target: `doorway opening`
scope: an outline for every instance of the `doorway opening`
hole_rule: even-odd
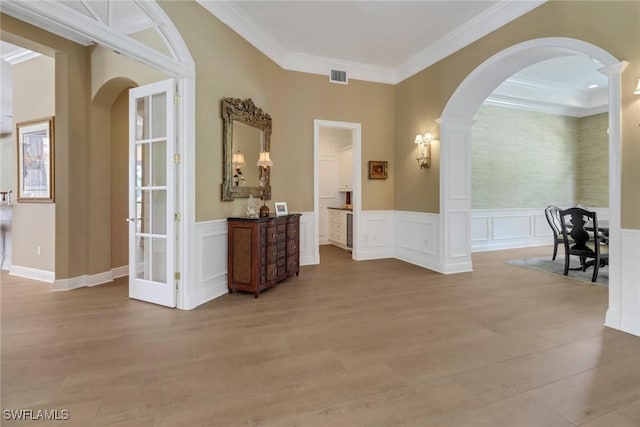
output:
[[[361,123],[314,120],[314,235],[316,244],[314,250],[314,264],[320,264],[320,245],[331,245],[351,253],[351,259],[358,259],[358,222],[361,209]]]

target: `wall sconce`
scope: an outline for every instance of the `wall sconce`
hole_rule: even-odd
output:
[[[421,169],[429,168],[431,164],[431,146],[432,138],[430,133],[426,133],[425,135],[416,135],[415,142],[418,146],[418,153],[416,159]]]
[[[638,81],[637,86],[634,92],[635,95],[640,95],[640,78],[638,78]]]
[[[264,168],[273,166],[273,163],[270,157],[270,153],[268,152],[260,152],[259,157],[257,164],[257,166],[262,167]]]
[[[246,162],[243,154],[239,151],[232,154],[232,163],[234,168],[235,168],[233,180],[234,186],[239,186],[243,184],[245,180],[243,175],[241,171],[241,167],[245,166]]]

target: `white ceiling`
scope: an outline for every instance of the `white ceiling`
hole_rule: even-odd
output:
[[[540,5],[545,0],[455,1],[270,1],[238,1],[196,0],[205,8],[285,69],[328,75],[331,69],[347,70],[349,78],[395,84],[423,69]],[[601,66],[587,57],[576,55],[541,63],[520,72],[501,85],[489,99],[490,103],[578,116],[606,110],[606,78],[596,70]],[[100,25],[122,34],[129,34],[149,27],[154,24],[134,0],[51,0],[46,5],[61,12],[93,19]],[[61,35],[86,45],[92,44],[91,40],[75,33]],[[599,84],[597,89],[587,89],[588,84]],[[55,32],[56,28],[47,28],[45,23],[33,22]],[[16,0],[0,0],[6,5]]]

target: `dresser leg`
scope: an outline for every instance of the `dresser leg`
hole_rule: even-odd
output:
[[[254,292],[254,298],[256,298],[257,299],[259,295],[259,292]]]
[[[228,288],[228,293],[231,294],[233,293],[233,289],[232,288]]]

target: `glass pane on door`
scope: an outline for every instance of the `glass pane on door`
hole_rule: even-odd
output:
[[[175,144],[174,107],[174,83],[168,80],[130,89],[130,196],[129,221],[133,222],[130,228],[130,274],[129,295],[133,298],[173,307],[177,304],[174,280],[175,260],[175,227],[174,223],[175,201],[175,165],[173,161]]]

